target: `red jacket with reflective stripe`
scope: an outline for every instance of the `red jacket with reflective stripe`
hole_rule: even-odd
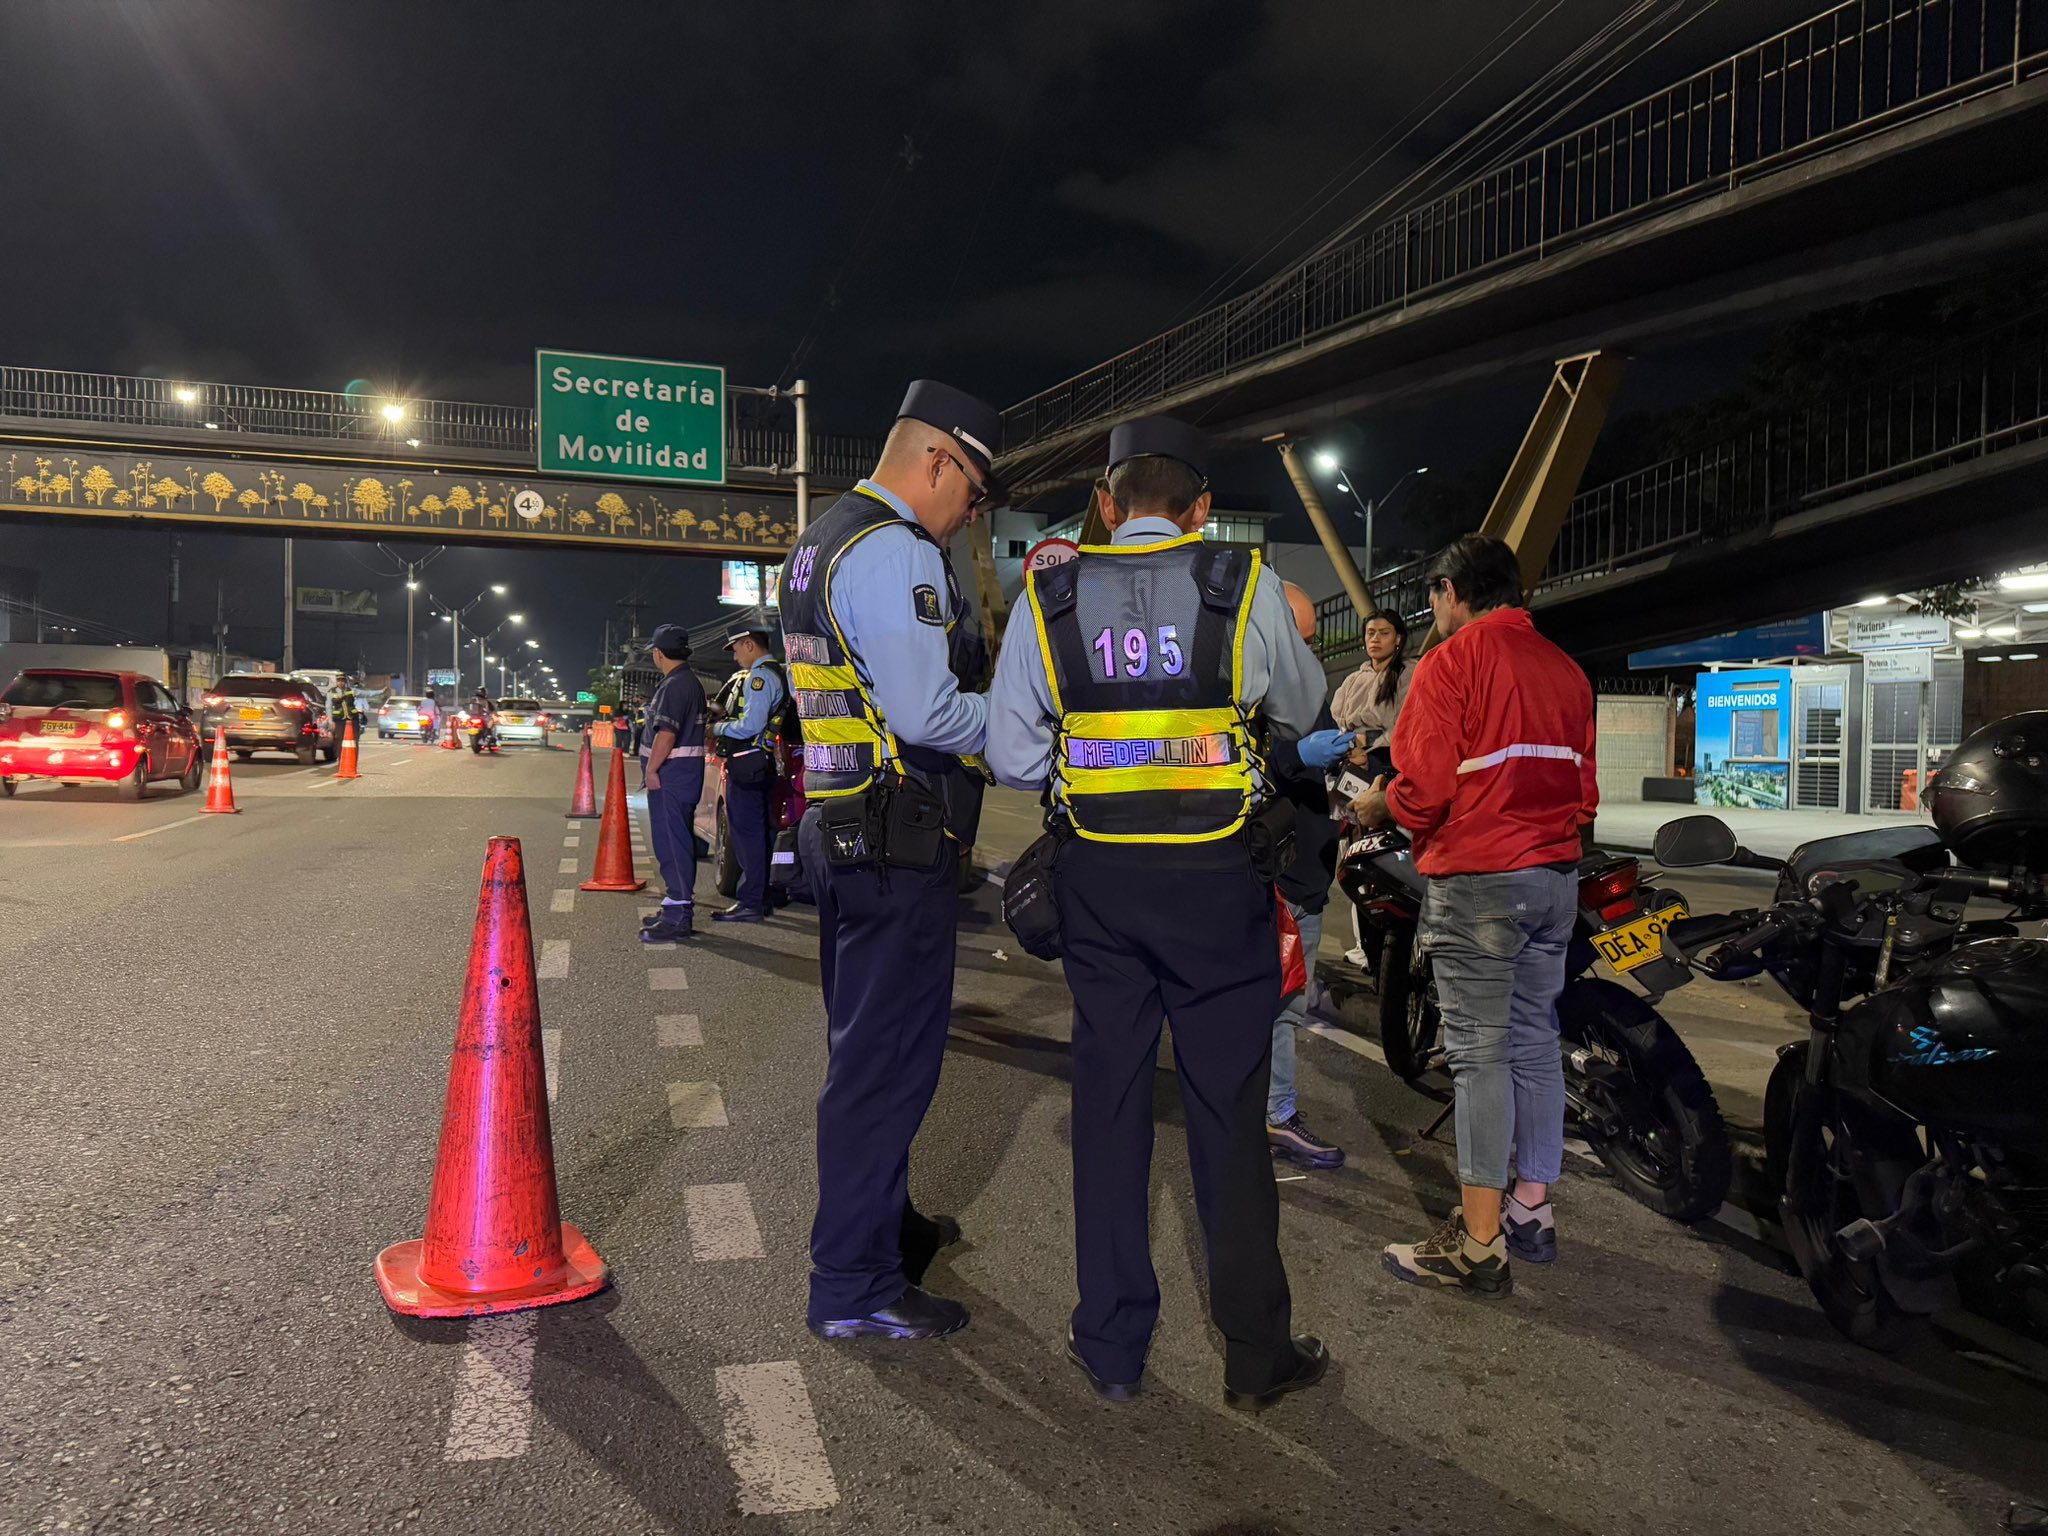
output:
[[[1390,741],[1397,774],[1386,794],[1395,820],[1413,835],[1418,871],[1431,876],[1506,871],[1579,859],[1581,826],[1592,821],[1598,801],[1594,753],[1594,705],[1590,686],[1580,666],[1537,632],[1526,608],[1506,607],[1485,612],[1422,656]]]

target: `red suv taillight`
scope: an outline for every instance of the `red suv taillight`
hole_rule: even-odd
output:
[[[1581,904],[1596,910],[1604,922],[1612,923],[1630,915],[1637,906],[1635,894],[1639,878],[1639,865],[1631,860],[1582,880],[1580,895]]]
[[[308,703],[303,697],[284,696],[276,700],[280,707],[301,712],[307,711],[310,707]]]
[[[226,702],[222,696],[210,693],[203,696],[202,703],[205,708],[219,708]]]

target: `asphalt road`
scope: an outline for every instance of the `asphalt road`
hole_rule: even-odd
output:
[[[198,818],[197,797],[121,806],[104,791],[29,791],[0,805],[0,1086],[12,1111],[0,1249],[0,1530],[790,1532],[1993,1532],[2011,1498],[2048,1499],[2048,1391],[1943,1337],[1886,1360],[1835,1337],[1773,1250],[1719,1225],[1680,1230],[1627,1201],[1591,1167],[1575,1165],[1558,1191],[1562,1262],[1519,1272],[1514,1297],[1494,1305],[1413,1292],[1380,1272],[1379,1246],[1427,1230],[1454,1199],[1449,1147],[1415,1140],[1430,1109],[1339,1033],[1302,1043],[1305,1110],[1353,1152],[1345,1170],[1282,1183],[1283,1234],[1300,1326],[1328,1339],[1339,1364],[1326,1386],[1251,1420],[1223,1408],[1172,1073],[1159,1073],[1154,1249],[1166,1305],[1142,1399],[1100,1404],[1062,1357],[1071,1275],[1064,987],[1056,969],[1018,955],[984,889],[963,913],[955,1026],[945,1076],[913,1161],[917,1201],[966,1227],[930,1282],[974,1309],[973,1327],[939,1345],[820,1344],[801,1325],[813,1177],[810,1113],[825,1055],[809,914],[652,952],[634,942],[643,897],[567,892],[590,873],[597,827],[563,820],[575,760],[565,750],[477,758],[373,743],[352,785],[321,769],[237,767],[238,816]],[[486,837],[523,840],[549,1042],[562,1205],[614,1267],[615,1285],[592,1300],[511,1318],[417,1324],[387,1313],[370,1275],[373,1254],[421,1229]]]

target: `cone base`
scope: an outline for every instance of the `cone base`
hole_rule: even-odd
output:
[[[482,1295],[443,1291],[423,1280],[419,1274],[423,1240],[409,1240],[384,1249],[378,1256],[374,1266],[377,1283],[388,1308],[400,1314],[431,1318],[487,1315],[533,1309],[582,1299],[602,1289],[609,1280],[609,1268],[575,1224],[564,1221],[561,1225],[565,1261],[561,1270],[527,1287]]]
[[[602,881],[594,880],[582,883],[578,888],[583,891],[596,892],[636,892],[645,889],[648,883],[645,879],[636,879],[631,881]]]
[[[223,807],[211,806],[203,807],[203,814],[240,814],[240,808],[232,805]]]
[[[578,820],[599,820],[600,813],[595,810],[582,812],[572,811],[565,814],[565,819]]]

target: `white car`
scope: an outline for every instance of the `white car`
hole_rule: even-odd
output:
[[[391,696],[373,712],[379,739],[401,738],[434,742],[438,736],[439,713],[433,700],[420,696]]]
[[[506,746],[517,744],[547,746],[552,720],[537,698],[505,698],[498,702],[497,724],[500,743]]]

